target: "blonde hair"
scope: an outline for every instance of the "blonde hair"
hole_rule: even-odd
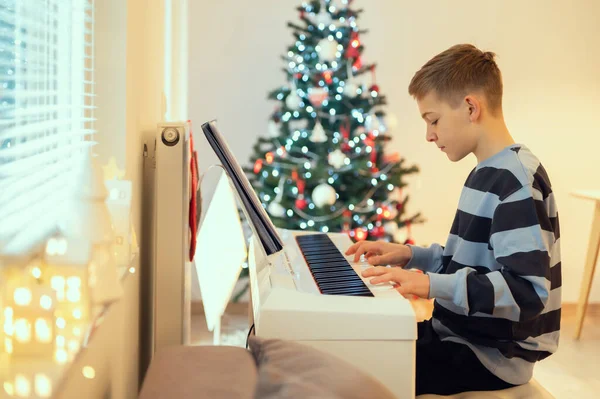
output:
[[[447,102],[452,106],[458,106],[466,94],[470,91],[481,91],[484,95],[491,113],[501,110],[503,89],[501,73],[495,61],[496,54],[492,52],[484,52],[470,44],[458,44],[440,53],[431,59],[416,72],[409,85],[408,91],[410,95],[419,100],[431,92],[435,92],[440,99]]]

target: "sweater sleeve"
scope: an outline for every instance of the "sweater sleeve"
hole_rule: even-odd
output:
[[[534,199],[532,195],[532,185],[527,185],[503,200],[497,207],[492,218],[489,245],[495,259],[501,265],[500,270],[484,273],[472,268],[466,267],[452,274],[438,274],[430,273],[430,296],[451,301],[469,315],[479,312],[516,321],[530,320],[542,312],[548,300],[550,289],[550,256],[555,240],[552,224],[543,201]]]
[[[412,251],[412,256],[405,268],[416,268],[426,272],[438,273],[442,268],[442,258],[444,247],[438,244],[432,244],[429,248],[413,245],[408,245]]]

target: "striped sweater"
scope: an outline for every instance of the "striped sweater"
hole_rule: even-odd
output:
[[[524,384],[531,379],[534,362],[545,358],[556,351],[560,335],[561,282],[560,235],[556,203],[548,176],[537,158],[524,145],[514,144],[478,164],[466,180],[447,242],[445,246],[434,244],[427,248],[412,245],[413,255],[407,267],[418,268],[428,273],[430,280],[430,297],[435,299],[432,325],[441,339],[466,344],[473,350],[484,366],[501,379],[512,384]]]

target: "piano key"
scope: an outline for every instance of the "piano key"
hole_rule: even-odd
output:
[[[322,293],[328,295],[340,295],[361,294],[366,294],[370,293],[372,297],[372,293],[367,289],[369,288],[350,288],[346,289],[342,288],[331,288],[329,289],[322,290]]]
[[[337,283],[320,284],[320,288],[321,290],[334,289],[351,289],[358,288],[363,289],[364,285],[360,280],[351,283],[345,282],[343,284]]]

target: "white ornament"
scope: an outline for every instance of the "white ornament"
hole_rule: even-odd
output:
[[[321,143],[325,142],[329,139],[328,138],[323,127],[319,121],[318,120],[313,128],[312,133],[312,134],[310,138],[311,141],[315,143]]]
[[[297,130],[301,130],[309,128],[308,127],[308,120],[306,119],[292,119],[288,122],[288,126],[291,132],[293,132]]]
[[[330,165],[337,169],[340,169],[343,165],[344,167],[347,157],[340,149],[336,149],[335,151],[331,152],[328,156],[328,161]]]
[[[270,137],[275,138],[279,136],[280,135],[279,124],[272,120],[270,120],[268,126],[268,132]]]
[[[287,107],[292,110],[298,110],[302,101],[301,97],[298,94],[295,88],[293,88],[291,92],[286,98],[285,102]]]
[[[401,189],[397,188],[395,188],[388,196],[388,200],[391,201],[396,201],[400,203],[402,203],[403,202],[405,197]]]
[[[327,88],[319,87],[313,87],[308,89],[308,97],[312,105],[317,107],[321,107],[322,103],[327,99],[329,95],[328,90]]]
[[[338,51],[338,45],[339,45],[337,41],[328,39],[329,38],[324,38],[317,44],[316,50],[319,56],[319,60],[322,62],[328,62],[336,60]]]
[[[391,221],[384,224],[384,231],[388,234],[393,236],[399,229],[397,222]]]
[[[318,26],[321,29],[327,27],[332,23],[333,19],[331,15],[326,9],[325,7],[321,7],[321,9],[319,13],[315,15],[315,16],[312,20],[314,24]]]
[[[346,9],[348,6],[348,1],[346,0],[330,0],[329,4],[330,6],[334,6],[337,10],[344,9]]]
[[[273,201],[268,205],[267,209],[269,213],[270,214],[275,217],[282,217],[286,214],[286,209],[278,202]]]
[[[312,200],[314,204],[318,207],[329,206],[335,204],[336,200],[336,193],[335,189],[326,183],[322,183],[315,187],[312,193]]]
[[[371,113],[366,117],[365,126],[368,131],[375,131],[376,129],[378,132],[381,126],[379,119],[375,113]]]
[[[408,238],[407,232],[406,229],[400,229],[394,233],[393,236],[394,241],[398,243],[404,244],[404,243]]]
[[[357,94],[357,90],[358,92],[359,85],[350,80],[349,80],[345,82],[344,90],[344,94],[349,97],[355,97]]]

